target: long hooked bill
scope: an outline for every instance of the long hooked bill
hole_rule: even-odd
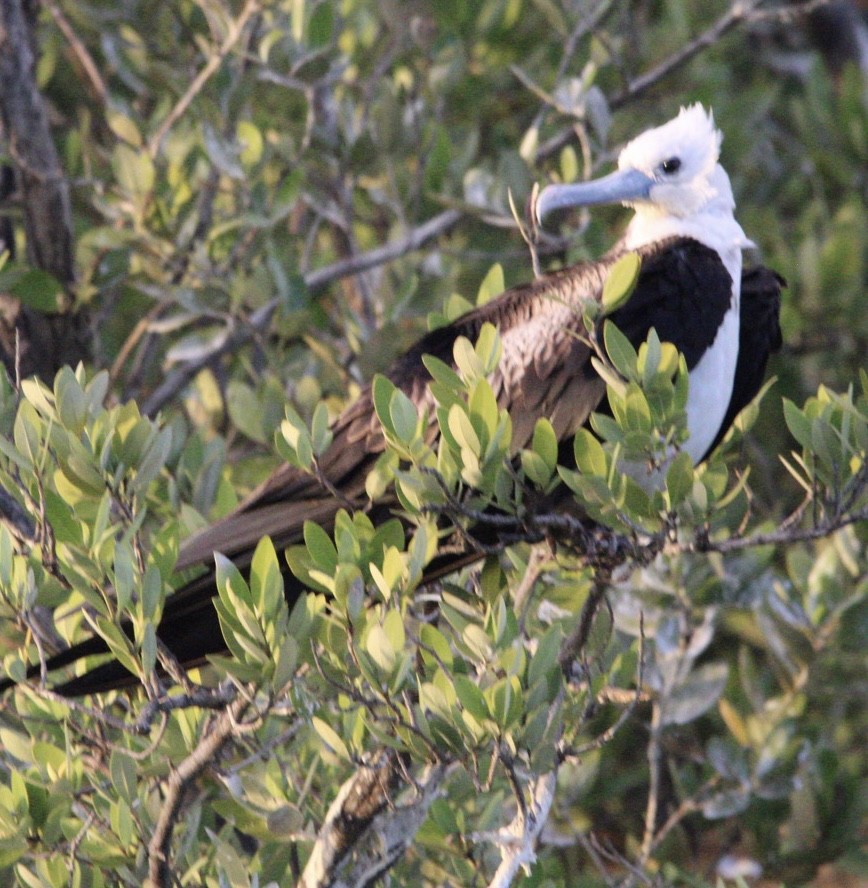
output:
[[[652,178],[637,170],[630,169],[617,171],[599,179],[578,183],[549,185],[540,192],[535,205],[535,217],[538,225],[553,211],[581,206],[633,201],[647,197],[654,182]]]

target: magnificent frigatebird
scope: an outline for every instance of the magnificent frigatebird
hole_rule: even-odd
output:
[[[697,463],[715,447],[739,412],[759,391],[769,354],[781,345],[778,318],[782,278],[762,267],[742,273],[742,249],[752,246],[734,217],[734,201],[728,177],[718,161],[721,138],[710,113],[695,104],[664,125],[641,134],[620,152],[617,172],[593,182],[545,187],[535,204],[540,219],[557,208],[622,201],[636,211],[621,241],[599,261],[577,264],[506,291],[498,298],[425,336],[394,364],[387,375],[425,413],[432,417],[434,402],[422,356],[429,354],[451,364],[454,343],[460,335],[475,340],[484,322],[499,328],[504,357],[490,380],[501,407],[507,408],[513,421],[513,451],[529,446],[537,418],[548,417],[562,443],[583,426],[604,397],[606,385],[593,368],[579,309],[589,299],[599,299],[608,272],[624,251],[635,251],[642,259],[638,281],[630,299],[611,317],[637,348],[652,327],[685,355],[690,377],[687,418],[690,436],[684,447]],[[231,514],[184,543],[177,569],[202,566],[206,573],[177,590],[166,602],[157,635],[182,664],[192,665],[225,648],[214,606],[213,554],[220,551],[245,570],[258,540],[268,534],[278,548],[301,541],[304,521],[312,520],[331,530],[339,508],[366,509],[376,523],[398,508],[392,492],[371,505],[365,492],[365,478],[385,446],[369,388],[333,422],[333,443],[319,459],[319,478],[284,464]],[[134,678],[114,660],[58,686],[60,693],[79,695],[133,684]],[[93,638],[54,656],[47,664],[50,670],[107,650],[101,639]],[[473,550],[438,563],[437,575],[481,557]],[[286,571],[286,596],[291,606],[302,592],[302,583]]]

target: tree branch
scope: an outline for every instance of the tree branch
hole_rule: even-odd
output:
[[[8,140],[10,153],[21,177],[28,254],[33,265],[49,272],[65,286],[74,280],[73,263],[72,224],[69,189],[51,134],[47,112],[35,81],[36,54],[30,24],[21,0],[0,0],[0,84],[0,113]]]
[[[97,65],[84,43],[77,35],[68,19],[57,3],[50,0],[45,5],[69,45],[74,56],[84,73],[94,96],[103,106],[108,102],[108,89]]]
[[[837,514],[811,527],[800,529],[787,526],[771,532],[752,534],[748,536],[734,537],[718,540],[712,540],[699,532],[693,539],[681,544],[676,544],[675,548],[680,551],[729,553],[759,546],[788,544],[798,542],[812,541],[828,537],[847,526],[868,520],[868,506],[852,512]]]
[[[260,8],[260,0],[247,0],[239,16],[230,24],[222,44],[210,57],[191,83],[187,90],[171,110],[148,142],[147,150],[150,157],[155,157],[159,150],[162,142],[170,129],[183,115],[191,103],[209,79],[219,68],[223,61],[241,37],[244,29],[250,19]]]
[[[423,246],[427,242],[445,232],[456,224],[462,217],[462,212],[457,209],[448,209],[412,230],[403,238],[313,271],[305,275],[305,282],[308,288],[315,291],[337,279],[361,272],[396,259]]]
[[[318,289],[335,280],[387,262],[420,248],[427,242],[452,227],[463,216],[459,210],[447,210],[411,231],[404,237],[378,248],[318,269],[305,276],[305,284],[312,290]],[[223,355],[236,350],[244,344],[257,332],[266,328],[280,301],[274,298],[254,312],[245,324],[234,330],[213,348],[171,372],[157,389],[147,398],[142,407],[143,414],[152,417],[206,366]]]
[[[208,765],[238,729],[237,721],[249,703],[245,698],[236,699],[213,723],[210,730],[193,751],[169,776],[166,794],[155,829],[148,846],[149,878],[154,888],[169,888],[173,881],[170,865],[170,844],[176,820],[181,808],[186,790]]]
[[[374,820],[368,832],[376,834],[375,848],[361,856],[346,876],[336,883],[336,887],[352,886],[356,888],[367,888],[379,882],[385,874],[403,855],[411,845],[416,834],[426,818],[432,802],[442,794],[440,788],[448,770],[447,765],[441,764],[429,765],[417,785],[415,798],[398,806],[388,808]]]
[[[323,888],[332,884],[337,868],[375,818],[386,806],[397,782],[396,754],[392,751],[381,751],[372,764],[361,766],[343,785],[329,808],[309,859],[299,883],[299,888]]]
[[[499,835],[498,841],[501,851],[501,862],[487,888],[509,888],[520,867],[527,868],[536,861],[535,847],[537,840],[546,822],[554,797],[557,779],[557,770],[555,769],[533,779],[530,783],[530,799],[526,805],[526,815],[520,805],[514,820]]]
[[[615,109],[630,101],[685,64],[702,51],[714,45],[729,31],[749,18],[751,14],[764,0],[735,0],[729,10],[716,21],[705,31],[647,72],[630,81],[623,90],[615,95],[609,102],[610,108]]]
[[[34,24],[30,17],[35,8],[18,0],[0,0],[0,130],[4,131],[20,188],[28,258],[32,265],[51,274],[60,284],[57,301],[58,313],[38,311],[7,294],[0,294],[0,354],[12,379],[36,374],[49,381],[63,364],[75,364],[90,357],[90,345],[86,311],[71,312],[74,271],[73,230],[68,183],[60,163],[50,129],[47,111],[36,84],[36,49],[32,31]]]

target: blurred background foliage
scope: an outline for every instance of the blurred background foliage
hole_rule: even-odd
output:
[[[106,436],[139,422],[147,445],[116,459],[137,466],[157,440],[142,416],[118,413],[130,400],[171,430],[158,481],[148,494],[143,539],[159,549],[159,532],[186,534],[226,513],[281,460],[272,443],[287,401],[307,420],[323,398],[332,417],[427,328],[427,315],[470,307],[495,263],[494,281],[510,286],[531,277],[529,255],[510,214],[508,192],[521,208],[534,182],[589,176],[609,168],[622,142],[696,100],[714,109],[743,226],[766,263],[788,279],[782,315],[785,346],[770,368],[778,380],[732,460],[751,463],[752,520],[775,526],[803,494],[776,457],[795,447],[784,423],[781,395],[801,405],[821,384],[844,392],[865,365],[868,150],[867,75],[854,64],[832,71],[811,43],[802,18],[767,3],[667,76],[641,87],[635,79],[687,46],[728,12],[725,2],[534,0],[260,0],[246,1],[53,0],[40,7],[38,78],[73,195],[78,306],[93,318],[93,368],[108,370]],[[684,820],[644,872],[645,884],[702,885],[727,853],[760,861],[772,884],[803,884],[831,861],[842,881],[857,867],[866,710],[864,661],[867,528],[858,525],[827,540],[720,556],[674,556],[641,588],[650,639],[696,606],[722,608],[708,665],[729,663],[725,698],[710,714],[673,716],[664,744],[669,763],[660,797],[675,807],[701,784],[700,752],[716,737],[715,762],[743,793]],[[254,877],[287,885],[298,863],[294,842],[307,840],[352,765],[324,749],[309,728],[283,762],[250,758],[242,789],[228,770],[191,804],[178,870],[186,884],[254,884]],[[11,811],[57,810],[40,793],[64,794],[55,777],[68,744],[62,704],[26,700],[27,727],[4,710],[1,865],[17,884],[139,884],[142,849],[132,824],[138,767],[136,740],[94,768],[109,770],[104,813],[112,825],[76,862],[77,831],[33,818],[27,842]],[[605,885],[609,852],[633,854],[641,840],[647,783],[645,701],[630,726],[561,770],[555,808],[527,885]],[[483,884],[490,863],[468,837],[497,827],[509,789],[504,781],[482,794],[466,774],[454,777],[394,879],[403,884]],[[545,268],[598,256],[618,237],[625,211],[604,209],[570,219],[542,245]],[[629,686],[636,660],[636,595],[620,588],[612,593],[612,613],[622,632],[621,650],[607,649],[604,673]],[[423,246],[351,275],[341,270],[385,244],[401,241],[435,217],[439,230]],[[20,286],[27,255],[18,227],[18,250],[0,270],[0,283],[41,309],[52,287]],[[189,709],[172,718],[163,757],[189,749],[203,713]],[[63,601],[62,589],[32,580],[14,588],[48,606]],[[8,608],[4,652],[16,651],[27,633]],[[612,707],[600,705],[582,728],[593,737],[614,721]],[[348,741],[361,731],[342,703],[330,724]],[[12,438],[18,395],[6,387],[2,431]],[[277,719],[257,736],[268,749],[289,741]],[[497,582],[512,589],[527,566],[523,550]],[[77,802],[61,805],[60,819],[88,823]],[[95,561],[114,579],[117,553],[105,551]],[[96,520],[98,501],[82,496],[80,517]],[[26,787],[9,761],[31,762]],[[657,640],[658,682],[669,653]],[[577,838],[591,831],[600,839],[595,851]],[[0,207],[17,228],[15,200]],[[64,835],[63,855],[42,853]],[[94,401],[73,429],[100,413]],[[60,631],[68,638],[81,631],[75,619]],[[42,747],[9,745],[25,735]],[[146,808],[157,800],[139,787]]]

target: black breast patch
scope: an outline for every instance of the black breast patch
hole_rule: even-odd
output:
[[[691,371],[714,341],[732,299],[732,280],[716,251],[692,239],[678,239],[670,242],[658,252],[644,258],[636,287],[628,302],[613,313],[611,319],[636,348],[646,339],[652,326],[661,340],[670,342],[685,355],[688,367]]]

